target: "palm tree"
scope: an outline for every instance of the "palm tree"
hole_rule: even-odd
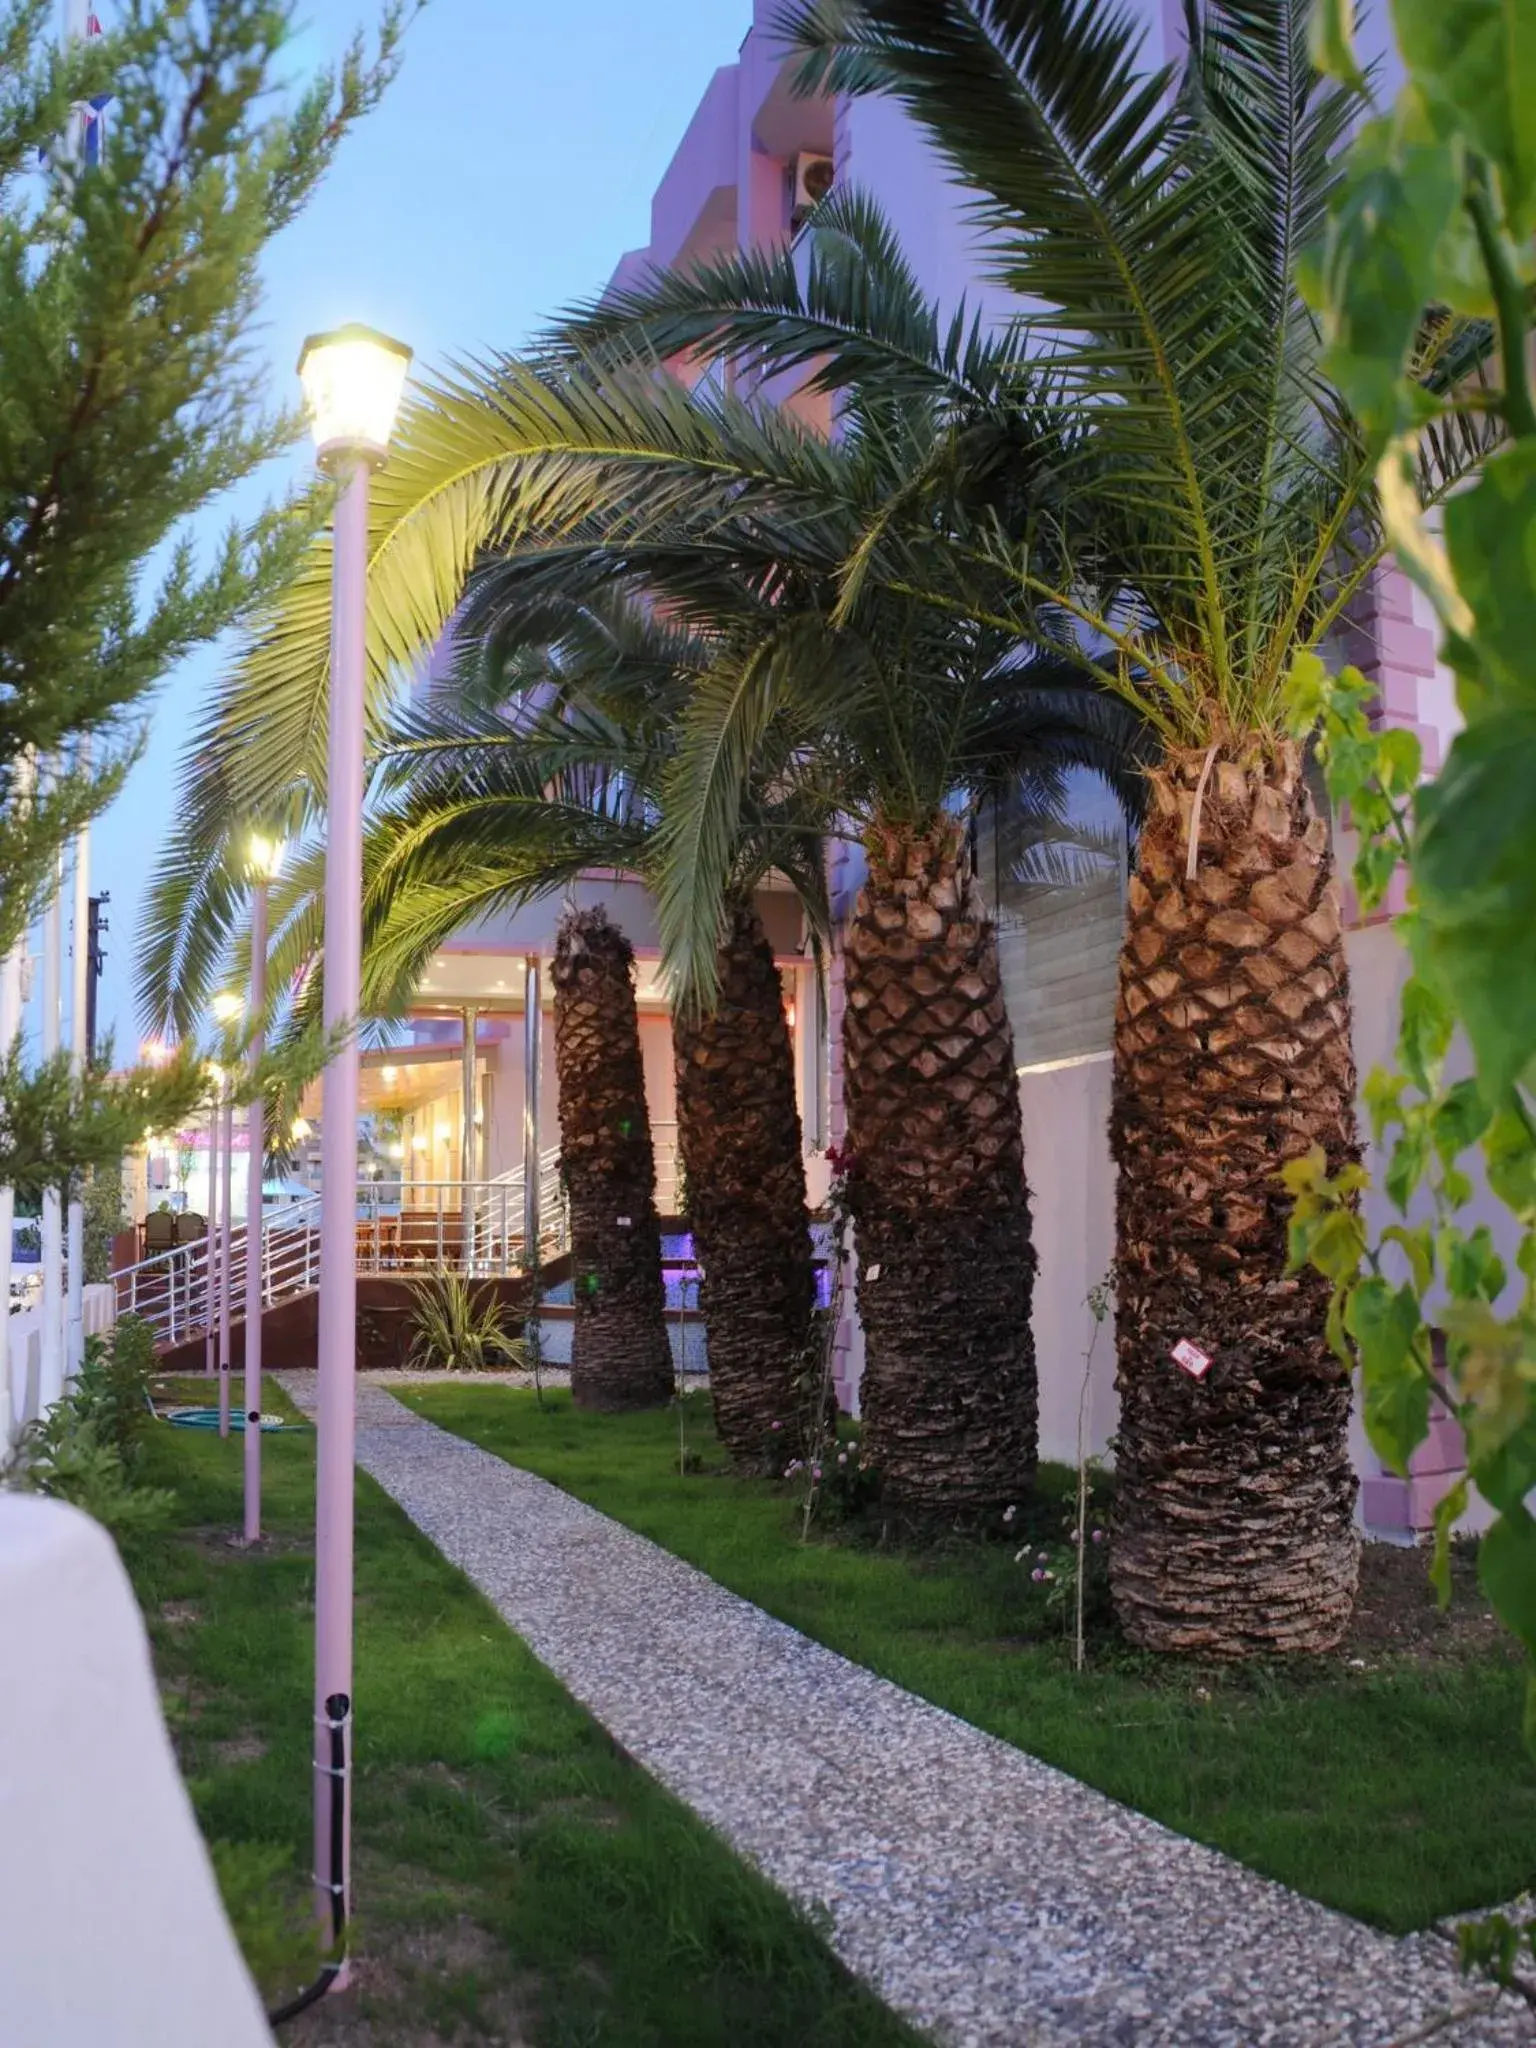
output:
[[[629,576],[671,609],[713,618],[739,652],[698,682],[665,789],[659,913],[681,1003],[712,1001],[737,828],[758,740],[773,725],[796,738],[787,782],[864,841],[869,869],[846,945],[848,1096],[865,1320],[867,1428],[893,1504],[925,1511],[981,1510],[1014,1500],[1034,1464],[1036,1394],[1029,1317],[1033,1265],[1018,1102],[993,934],[971,876],[963,811],[974,795],[1030,768],[1057,802],[1063,763],[1120,764],[1129,720],[1090,692],[1059,648],[1020,658],[1012,568],[931,544],[1007,507],[1009,536],[1056,495],[1045,383],[1017,342],[990,340],[964,318],[941,324],[874,215],[851,208],[830,222],[812,265],[799,345],[843,370],[841,434],[834,444],[736,393],[692,397],[655,373],[653,355],[608,347],[597,366],[557,353],[542,367],[504,361],[422,389],[408,409],[373,500],[368,644],[376,721],[386,715],[391,687],[445,627],[476,561],[514,557],[553,592]],[[328,667],[328,546],[322,546],[266,622],[195,741],[181,824],[157,883],[143,977],[157,1010],[191,1008],[234,913],[220,849],[226,818],[318,786]],[[921,559],[917,585],[869,572],[904,539]]]
[[[369,944],[386,981],[369,980],[376,1001],[394,1003],[465,914],[527,902],[596,866],[645,875],[654,864],[660,780],[691,680],[720,655],[705,633],[661,621],[613,592],[570,607],[519,601],[526,563],[482,571],[462,614],[465,639],[485,638],[475,693],[484,703],[435,697],[402,721],[381,765],[392,799],[370,832]],[[817,825],[755,791],[739,827],[714,1003],[673,1016],[679,1140],[698,1255],[716,1431],[736,1462],[757,1469],[803,1451],[807,1404],[800,1385],[812,1331],[814,1280],[793,1058],[778,972],[752,903],[755,886],[773,869],[795,886],[814,933],[826,926]],[[599,952],[606,974],[582,1019],[557,1029],[564,1142],[568,1105],[584,1139],[564,1145],[578,1286],[578,1397],[590,1377],[584,1357],[600,1339],[598,1308],[622,1295],[620,1268],[638,1267],[655,1231],[635,1220],[620,1236],[601,1219],[650,1211],[650,1170],[627,1143],[601,1170],[645,1185],[631,1203],[616,1201],[600,1176],[577,1201],[573,1182],[618,1126],[642,1121],[620,1082],[633,1069],[633,1002],[620,999],[617,945],[569,927],[560,932],[564,952]],[[560,622],[555,644],[530,650],[525,639]],[[623,1106],[604,1121],[592,1098]],[[530,682],[540,703],[531,716],[525,696]],[[773,781],[772,756],[760,768],[760,782]]]
[[[397,715],[375,754],[377,797],[365,837],[365,1009],[386,1018],[407,1008],[434,953],[465,921],[555,893],[595,867],[644,876],[653,861],[660,777],[692,675],[718,654],[703,633],[659,620],[611,588],[568,604],[539,589],[530,605],[519,596],[522,583],[542,580],[539,562],[489,566],[473,581],[461,612],[453,674]],[[698,1249],[717,1431],[736,1461],[756,1468],[802,1451],[806,1406],[799,1386],[811,1333],[814,1285],[793,1062],[776,969],[751,906],[755,885],[774,869],[794,886],[815,934],[826,929],[820,842],[814,825],[755,793],[742,822],[715,1006],[675,1021],[679,1134]],[[617,966],[567,1043],[561,1074],[562,1130],[579,1123],[589,1139],[566,1150],[570,1172],[579,1178],[593,1144],[591,1094],[623,1106],[604,1129],[643,1122],[633,1090],[634,1015]],[[652,1199],[600,1200],[588,1172],[590,1198],[573,1202],[574,1261],[584,1280],[578,1299],[578,1399],[589,1389],[596,1306],[640,1290],[638,1244],[656,1248],[649,1224],[617,1238],[589,1227],[593,1216],[642,1213]],[[320,863],[308,859],[279,891],[271,980],[283,990],[305,984],[296,1022],[315,1011]],[[602,1169],[652,1182],[630,1147]]]
[[[629,941],[599,906],[586,910],[568,909],[559,922],[551,973],[555,996],[555,1052],[561,1100],[561,1170],[569,1206],[575,1309],[571,1386],[576,1405],[614,1411],[664,1404],[672,1397],[673,1369],[664,1312],[658,1220],[654,1200],[654,1163],[634,989],[634,953]]]
[[[833,792],[843,831],[861,840],[866,870],[843,945],[846,1100],[867,1361],[861,1391],[867,1445],[892,1505],[924,1513],[981,1512],[1015,1499],[1033,1471],[1037,1398],[1030,1320],[1033,1262],[1018,1089],[993,929],[972,874],[966,812],[973,801],[1026,770],[1040,806],[1059,813],[1068,763],[1122,770],[1134,729],[1057,651],[1021,656],[1015,620],[988,616],[1012,585],[936,551],[930,537],[969,531],[973,500],[1038,513],[1055,488],[1029,411],[1041,381],[1013,345],[989,341],[960,314],[942,328],[873,208],[849,195],[826,206],[805,291],[787,254],[726,259],[650,283],[571,320],[561,338],[576,360],[629,361],[635,353],[729,357],[739,370],[819,363],[811,380],[839,393],[843,499],[869,508],[863,527],[844,513],[778,539],[780,625],[764,637],[765,659],[743,676],[700,680],[665,788],[660,906],[664,941],[686,984],[703,979],[720,900],[724,854],[753,734],[769,716],[806,735],[801,765]],[[907,587],[861,570],[909,521],[923,557]]]
[[[809,89],[889,93],[903,104],[977,203],[993,276],[1019,296],[1018,339],[1048,354],[1061,427],[1050,547],[1000,524],[974,553],[989,571],[1013,570],[1022,632],[1069,617],[1082,665],[1142,715],[1161,742],[1130,897],[1117,1011],[1112,1140],[1118,1171],[1118,1489],[1111,1578],[1122,1627],[1140,1645],[1222,1653],[1329,1648],[1349,1620],[1358,1568],[1347,1424],[1351,1390],[1325,1339],[1326,1283],[1288,1271],[1281,1163],[1320,1144],[1334,1171],[1357,1154],[1348,988],[1334,859],[1284,707],[1294,657],[1336,631],[1384,551],[1371,447],[1329,381],[1324,339],[1297,292],[1298,255],[1321,229],[1336,153],[1361,103],[1318,78],[1308,58],[1309,0],[1189,0],[1186,51],[1161,71],[1144,66],[1135,20],[1100,0],[798,0],[787,18]],[[1440,500],[1489,442],[1475,396],[1465,414],[1451,400],[1420,444],[1417,484],[1424,505]],[[1416,368],[1430,391],[1455,394],[1488,343],[1478,326],[1427,315]],[[914,558],[882,535],[874,572],[910,582]],[[1173,1361],[1186,1338],[1212,1360],[1198,1380]]]
[[[707,1333],[711,1396],[718,1435],[740,1464],[772,1470],[808,1449],[814,1401],[811,1361],[815,1290],[800,1119],[794,1086],[793,1051],[780,974],[756,909],[738,896],[728,915],[719,949],[716,997],[708,1010],[682,1006],[673,1018],[679,1145],[686,1181],[688,1215],[701,1265],[700,1302]]]

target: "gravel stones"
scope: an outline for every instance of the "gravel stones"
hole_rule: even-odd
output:
[[[1361,1925],[1176,1834],[819,1646],[592,1508],[408,1412],[380,1387],[358,1387],[358,1460],[626,1750],[792,1897],[824,1919],[833,1949],[886,2000],[953,2048],[1392,2048],[1449,2014],[1434,2048],[1536,2048],[1536,2015],[1524,1999],[1461,1978],[1450,1941],[1434,1932],[1399,1940]],[[289,1390],[307,1406],[314,1386],[294,1377]]]

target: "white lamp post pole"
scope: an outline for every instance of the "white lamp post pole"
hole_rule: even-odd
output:
[[[89,912],[90,834],[87,825],[76,836],[73,880],[70,1043],[73,1070],[78,1083],[83,1083],[89,1052],[86,1029],[89,964]],[[83,1182],[76,1178],[67,1212],[67,1322],[66,1373],[72,1382],[84,1364],[84,1231]],[[82,752],[83,763],[89,765],[88,745]]]
[[[233,1065],[226,1060],[223,1070],[227,1083],[221,1090],[220,1112],[217,1265],[218,1278],[217,1313],[218,1428],[221,1438],[229,1435],[229,1402],[231,1359],[231,1309],[233,1262],[232,1213],[232,1184],[234,1121]],[[212,1007],[215,1020],[226,1034],[231,1034],[244,1008],[242,996],[233,991],[222,991],[214,997]]]
[[[204,1237],[206,1313],[205,1326],[205,1374],[211,1377],[215,1373],[217,1364],[218,1234],[218,1209],[217,1205],[219,1138],[221,1115],[222,1078],[215,1068],[212,1094],[208,1115],[208,1162],[205,1231]]]
[[[260,1540],[261,1472],[262,1277],[264,1217],[262,1191],[266,1131],[263,1100],[256,1095],[248,1107],[248,1153],[244,1322],[244,1507],[243,1536],[248,1544]],[[263,1053],[268,930],[268,885],[281,860],[281,847],[262,838],[252,845],[251,961],[249,999],[252,1028],[249,1057],[254,1070]]]
[[[62,1201],[56,1181],[44,1189],[41,1206],[42,1316],[38,1413],[46,1416],[61,1396],[64,1383],[64,1326]],[[62,889],[62,855],[56,866],[53,890],[43,916],[43,951],[41,1048],[44,1059],[55,1057],[61,1047]]]
[[[362,849],[369,474],[385,455],[411,352],[364,328],[351,327],[307,340],[298,363],[320,459],[341,485],[334,518],[332,624],[323,971],[323,1023],[329,1032],[346,1029],[345,1041],[324,1070],[322,1085],[322,1169],[318,1338],[315,1728],[315,1871],[317,1903],[328,1938],[340,1950],[350,1916],[350,1824],[352,1719],[358,1049],[355,1027],[360,1006]]]
[[[229,1406],[231,1359],[231,1303],[233,1264],[232,1215],[232,1180],[234,1125],[233,1090],[231,1086],[225,1092],[221,1141],[218,1349],[218,1425],[220,1437],[228,1437],[230,1426]]]
[[[9,1463],[16,1424],[16,1404],[12,1389],[10,1304],[14,1243],[14,1188],[7,1184],[0,1186],[0,1470]],[[10,1055],[21,1030],[26,937],[24,933],[0,960],[0,1059]],[[13,798],[18,817],[29,806],[34,778],[34,759],[29,750],[19,757],[13,773]]]

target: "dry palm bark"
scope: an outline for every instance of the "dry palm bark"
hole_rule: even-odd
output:
[[[654,1164],[633,983],[633,951],[626,937],[597,909],[568,913],[561,919],[552,966],[561,1138],[561,1167],[569,1202],[575,1312],[571,1380],[577,1405],[614,1411],[663,1404],[671,1397],[673,1374],[665,1322],[658,1225],[654,1202]]]
[[[1287,1274],[1287,1195],[1275,1176],[1282,1162],[1321,1144],[1334,1171],[1356,1156],[1353,1064],[1339,894],[1325,820],[1316,813],[1294,745],[1254,743],[1171,757],[1151,779],[1152,807],[1132,882],[1117,1015],[1112,1140],[1118,1171],[1118,1376],[1121,1405],[1112,1582],[1118,1617],[1132,1641],[1151,1648],[1224,1654],[1324,1650],[1339,1640],[1351,1613],[1358,1572],[1354,1477],[1346,1439],[1351,1386],[1324,1339],[1328,1284],[1316,1273]],[[1186,1338],[1212,1357],[1206,1377],[1193,1379],[1169,1355]],[[1187,874],[1198,795],[1196,873]]]
[[[719,996],[713,1014],[674,1019],[680,1149],[687,1180],[688,1210],[702,1267],[700,1299],[707,1333],[711,1393],[718,1434],[735,1460],[756,1468],[778,1467],[803,1450],[805,1395],[798,1383],[808,1364],[814,1303],[814,1282],[791,1042],[778,969],[756,913],[745,906],[735,911],[719,959]]]
[[[870,868],[845,939],[845,1073],[852,1209],[860,1264],[859,1309],[867,1345],[861,1396],[867,1453],[880,1472],[885,1502],[924,1514],[972,1514],[1016,1501],[1036,1462],[1037,1390],[1030,1317],[1034,1269],[1018,1087],[992,926],[977,891],[962,824],[946,815],[926,830],[877,822],[865,836]]]

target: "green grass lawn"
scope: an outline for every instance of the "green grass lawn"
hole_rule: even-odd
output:
[[[355,1849],[360,1985],[284,2029],[284,2043],[432,2048],[450,2041],[669,2048],[684,2044],[771,2048],[915,2048],[916,2036],[851,1980],[792,1906],[622,1754],[375,1485],[358,1475]],[[313,1973],[293,1930],[306,1927],[310,1786],[313,1435],[308,1431],[265,1438],[267,1548],[245,1555],[225,1540],[239,1522],[240,1443],[162,1427],[150,1432],[144,1478],[176,1491],[174,1527],[129,1545],[126,1558],[151,1628],[163,1692],[200,1821],[214,1849],[243,1940],[269,1998]]]
[[[1396,1932],[1421,1927],[1443,1914],[1512,1898],[1536,1878],[1536,1772],[1520,1741],[1523,1671],[1462,1570],[1451,1616],[1436,1614],[1419,1553],[1368,1551],[1361,1626],[1338,1656],[1284,1666],[1193,1667],[1136,1656],[1100,1622],[1085,1675],[1071,1671],[1063,1618],[1013,1556],[1020,1542],[950,1542],[918,1552],[879,1547],[863,1539],[797,1541],[798,1518],[787,1488],[723,1475],[704,1396],[687,1398],[687,1435],[705,1470],[680,1477],[676,1410],[615,1418],[576,1411],[562,1392],[541,1412],[531,1394],[505,1388],[401,1388],[412,1408],[601,1508],[820,1642],[1160,1820],[1324,1901]],[[1070,1473],[1048,1468],[1022,1531],[1058,1539]]]

